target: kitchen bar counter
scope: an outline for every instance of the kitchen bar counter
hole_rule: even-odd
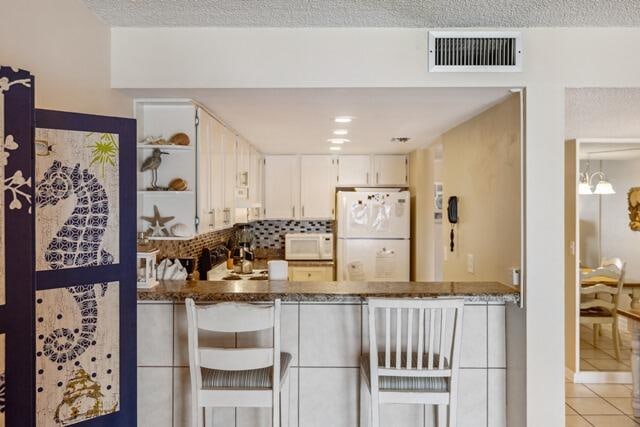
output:
[[[239,281],[161,281],[160,284],[150,289],[138,289],[138,300],[165,301],[182,301],[186,298],[192,298],[197,301],[270,301],[278,298],[284,301],[303,302],[334,302],[359,300],[370,297],[399,298],[416,298],[461,297],[468,301],[503,302],[519,302],[519,290],[515,287],[495,282],[328,282],[263,281],[241,280]]]
[[[140,427],[181,427],[191,425],[189,365],[187,346],[187,323],[184,298],[191,297],[204,304],[222,301],[242,301],[261,302],[281,298],[281,349],[291,354],[290,427],[356,427],[359,422],[360,356],[369,351],[368,312],[366,297],[422,298],[459,297],[465,300],[462,328],[458,406],[458,425],[480,427],[515,427],[517,423],[507,423],[506,398],[518,392],[519,369],[512,370],[515,379],[508,381],[510,363],[517,367],[522,353],[512,350],[522,342],[521,330],[516,327],[523,320],[507,325],[508,314],[522,318],[522,311],[515,303],[519,298],[516,288],[493,282],[458,283],[388,282],[204,281],[166,281],[151,289],[138,291],[138,410]],[[382,405],[381,426],[432,426],[435,415],[434,407],[416,405]],[[270,425],[270,408],[214,408],[212,427],[250,427]],[[202,333],[199,339],[203,346],[237,348],[270,345],[271,330],[254,333]],[[514,391],[509,391],[508,383],[514,385]],[[507,351],[507,343],[511,343],[511,351]]]

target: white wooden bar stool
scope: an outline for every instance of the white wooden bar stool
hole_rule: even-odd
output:
[[[437,405],[438,426],[445,426],[448,412],[448,426],[456,426],[457,391],[460,349],[464,300],[377,299],[372,297],[368,300],[369,316],[369,353],[361,356],[361,408],[365,407],[365,395],[371,396],[369,414],[361,414],[361,426],[365,425],[365,419],[369,419],[369,425],[376,427],[380,426],[379,405],[385,403]],[[381,337],[385,352],[378,352],[378,337]],[[376,335],[380,331],[379,324],[384,324],[384,334]],[[395,348],[392,347],[392,335],[395,335]]]
[[[192,398],[192,426],[197,427],[201,426],[203,408],[226,407],[272,407],[272,426],[288,426],[289,404],[289,396],[288,369],[292,359],[290,354],[280,352],[280,300],[276,300],[273,305],[261,305],[226,303],[197,307],[192,299],[185,299],[188,322],[188,340]],[[198,331],[203,330],[230,333],[259,331],[273,328],[273,347],[249,348],[228,348],[200,347],[198,343]],[[208,409],[206,419],[212,413]]]

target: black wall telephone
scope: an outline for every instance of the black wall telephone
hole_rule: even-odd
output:
[[[454,250],[454,226],[458,221],[458,196],[451,196],[448,200],[447,213],[449,221],[451,225],[450,236],[450,251],[453,252]]]

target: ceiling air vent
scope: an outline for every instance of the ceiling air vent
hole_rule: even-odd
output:
[[[520,32],[498,31],[429,31],[429,72],[522,72],[522,37]]]

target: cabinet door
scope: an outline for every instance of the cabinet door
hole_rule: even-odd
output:
[[[297,218],[299,214],[297,193],[299,188],[299,180],[298,161],[297,156],[290,156],[266,156],[265,169],[265,218],[270,219],[292,219]]]
[[[304,267],[294,267],[289,267],[289,279],[292,281],[333,281],[333,268],[329,266],[313,267],[314,266]]]
[[[210,150],[210,162],[211,180],[209,183],[209,191],[210,209],[208,213],[210,217],[210,229],[221,229],[225,227],[225,218],[224,214],[225,204],[225,168],[224,135],[225,127],[215,120],[212,143]]]
[[[371,184],[370,169],[371,165],[370,156],[366,155],[347,155],[338,157],[338,184],[343,186],[360,185],[367,185]]]
[[[236,186],[241,187],[249,187],[249,181],[250,155],[251,147],[249,143],[242,138],[238,138],[236,146]]]
[[[328,155],[312,155],[301,157],[301,219],[328,219],[333,218],[334,211],[334,207],[336,172],[333,158]]]
[[[263,157],[259,151],[252,147],[250,148],[250,157],[248,189],[249,202],[256,204],[262,204],[262,177],[261,179]],[[248,214],[250,222],[251,221],[260,219],[262,210],[261,208],[250,208]]]
[[[236,137],[232,132],[225,128],[224,127],[222,140],[223,146],[222,148],[224,160],[224,196],[223,219],[224,226],[229,226],[233,224],[234,218],[236,179]]]
[[[375,175],[373,184],[378,185],[406,185],[407,181],[407,157],[404,155],[376,155],[374,158],[374,163]]]
[[[197,130],[198,150],[197,154],[198,170],[198,183],[197,188],[198,208],[198,219],[197,232],[201,233],[209,231],[213,226],[213,219],[211,213],[212,208],[211,191],[210,185],[212,181],[212,171],[210,167],[212,152],[212,146],[214,142],[214,134],[215,120],[201,109],[198,109],[198,125]]]

